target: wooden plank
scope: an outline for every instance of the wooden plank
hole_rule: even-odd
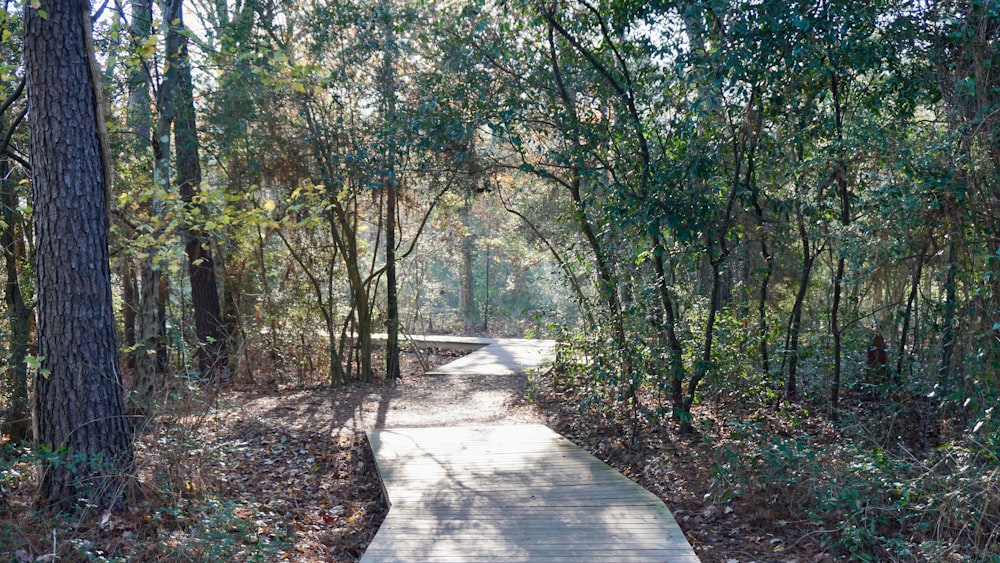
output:
[[[445,335],[399,335],[399,346],[404,349],[414,345],[422,349],[436,349],[462,351],[474,351],[497,342],[497,339],[476,337]],[[371,335],[372,344],[384,347],[389,337],[384,333],[376,333]]]
[[[547,340],[512,339],[498,339],[497,341],[457,360],[428,372],[428,375],[517,375],[541,368],[555,359],[555,341]]]
[[[617,554],[612,556],[599,552],[594,552],[583,555],[573,554],[536,554],[528,552],[475,554],[446,554],[410,553],[399,551],[398,552],[384,553],[361,557],[364,563],[392,563],[409,562],[432,563],[570,563],[593,562],[638,563],[700,563],[700,559],[695,554],[655,554],[651,555],[637,554]]]
[[[661,500],[559,435],[539,424],[501,427],[389,429],[374,431],[369,437],[390,503],[390,512],[362,559],[366,563],[389,561],[459,562],[570,561],[616,561],[697,563],[698,559],[671,514]]]

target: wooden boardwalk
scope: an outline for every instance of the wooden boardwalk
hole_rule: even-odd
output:
[[[371,432],[370,439],[390,503],[389,513],[363,557],[363,563],[398,562],[553,562],[588,561],[697,563],[698,559],[668,510],[659,499],[569,441],[540,424],[519,426],[388,429]]]
[[[369,430],[369,438],[390,505],[388,515],[362,558],[363,563],[404,562],[410,563],[619,562],[695,563],[699,560],[662,500],[543,425],[524,424],[500,426],[417,428],[377,428]],[[550,358],[553,348],[550,342],[498,341],[437,371],[441,374],[518,373],[537,368]]]
[[[541,368],[555,360],[555,340],[496,339],[472,353],[429,372],[428,375],[464,375],[471,374],[488,376],[495,375],[518,375]]]

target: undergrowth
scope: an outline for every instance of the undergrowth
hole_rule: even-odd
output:
[[[17,562],[50,561],[222,562],[227,561],[356,561],[385,513],[377,479],[372,474],[364,437],[345,434],[335,437],[307,432],[292,432],[270,424],[233,404],[205,399],[198,388],[175,392],[164,409],[136,439],[136,458],[133,477],[140,485],[123,512],[54,513],[36,508],[33,496],[37,453],[28,447],[4,443],[0,475],[0,560]]]
[[[837,425],[816,413],[823,408],[819,403],[774,401],[759,403],[740,394],[696,406],[697,436],[690,441],[678,438],[674,421],[658,416],[660,400],[653,391],[642,395],[646,416],[637,446],[630,446],[626,437],[631,432],[629,411],[614,403],[614,392],[599,389],[602,383],[583,366],[564,363],[548,375],[533,379],[533,399],[549,411],[551,421],[578,442],[664,498],[705,560],[746,560],[748,552],[768,560],[797,556],[816,561],[939,561],[1000,562],[1000,468],[997,433],[990,417],[967,421],[947,418],[947,412],[924,398],[901,394],[873,403],[868,399],[843,402],[848,406]],[[730,540],[719,534],[720,520],[739,533]],[[691,490],[684,495],[677,483]]]

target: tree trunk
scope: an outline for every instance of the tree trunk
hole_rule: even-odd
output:
[[[683,392],[683,383],[685,372],[683,361],[683,349],[676,331],[677,316],[671,295],[667,286],[666,271],[663,258],[664,248],[658,233],[654,233],[651,240],[653,247],[654,269],[656,277],[656,285],[664,312],[664,319],[663,328],[667,338],[668,348],[670,352],[670,364],[672,403],[672,416],[674,420],[681,421],[684,413]]]
[[[122,286],[122,315],[124,330],[125,344],[131,351],[127,353],[125,360],[130,369],[135,367],[135,352],[133,348],[137,342],[136,320],[139,309],[139,292],[135,269],[132,260],[126,256],[120,259]]]
[[[135,425],[150,416],[155,405],[160,384],[161,373],[158,368],[157,352],[162,339],[159,330],[159,290],[161,271],[153,267],[152,259],[144,258],[140,266],[140,283],[137,337],[137,347],[134,354],[135,360],[135,370],[132,388],[128,398],[128,409]]]
[[[770,371],[768,336],[767,305],[770,279],[773,272],[772,256],[762,234],[761,242],[761,252],[764,260],[765,266],[764,274],[761,280],[758,304],[758,334],[761,359],[761,369],[764,376],[767,377]]]
[[[146,155],[152,146],[151,127],[151,103],[150,88],[151,82],[147,60],[139,59],[130,70],[128,76],[128,101],[126,118],[128,127],[132,134],[131,145],[136,155]],[[126,363],[131,368],[136,368],[137,350],[137,319],[141,308],[139,288],[134,264],[130,256],[124,256],[121,261],[122,297],[123,301],[122,312],[125,342],[130,351],[126,355]],[[131,19],[129,23],[130,41],[130,50],[134,53],[140,53],[151,34],[152,22],[152,0],[130,0]]]
[[[0,213],[4,224],[0,226],[0,242],[4,255],[5,286],[4,297],[10,333],[10,350],[6,360],[10,369],[8,375],[11,379],[10,394],[5,418],[1,422],[0,433],[6,433],[15,443],[31,439],[31,417],[28,388],[28,370],[25,360],[29,352],[29,336],[33,312],[25,303],[20,284],[19,264],[23,258],[24,247],[18,240],[17,226],[22,223],[17,210],[17,199],[14,182],[9,179],[10,170],[7,158],[0,154]],[[0,123],[6,124],[6,120],[0,116]],[[6,131],[6,127],[0,127],[0,132]]]
[[[831,331],[833,339],[833,357],[834,365],[830,399],[831,419],[835,421],[838,419],[839,398],[842,369],[842,329],[840,325],[840,305],[842,294],[842,288],[846,262],[845,258],[841,255],[838,259],[834,282],[833,302],[831,308]]]
[[[834,345],[834,369],[830,400],[831,418],[835,422],[838,418],[839,399],[842,371],[842,329],[840,325],[840,304],[846,265],[843,245],[837,249],[838,259],[834,283],[834,291],[831,315],[831,328]],[[845,149],[843,145],[843,110],[839,84],[839,77],[835,72],[831,78],[831,92],[833,100],[836,131],[836,137],[838,144],[838,159],[835,163],[833,174],[840,200],[840,224],[846,230],[850,225],[852,220],[846,161],[844,157]]]
[[[800,207],[797,212],[798,230],[803,250],[802,263],[798,289],[793,304],[788,327],[788,343],[786,347],[786,352],[788,360],[788,373],[785,394],[790,401],[797,398],[797,370],[799,339],[801,330],[801,320],[804,303],[808,290],[808,286],[815,255],[811,251],[811,246],[806,229],[805,220]]]
[[[198,228],[188,228],[186,249],[196,334],[198,342],[196,351],[201,378],[211,381],[226,381],[230,378],[226,331],[223,322],[214,260],[210,242]],[[202,178],[190,62],[188,51],[188,36],[180,35],[176,98],[176,112],[174,128],[177,179],[182,200],[190,210],[194,207],[194,197],[199,189]]]
[[[162,383],[163,369],[166,359],[163,353],[165,343],[165,320],[162,316],[165,304],[161,302],[161,282],[162,272],[151,256],[146,256],[140,267],[140,300],[138,340],[133,388],[129,398],[129,413],[136,417],[135,424],[151,415]],[[180,36],[176,23],[181,13],[181,0],[166,0],[160,4],[164,19],[169,22],[165,49],[166,67],[156,98],[157,121],[153,138],[153,151],[154,155],[153,178],[156,189],[165,192],[170,188],[170,148],[169,135],[174,116],[173,92],[177,82],[177,64]],[[161,197],[154,192],[150,204],[150,212],[155,219],[163,215]],[[154,241],[158,233],[153,234]]]
[[[463,206],[460,212],[461,223],[463,230],[461,244],[461,263],[459,297],[460,311],[466,330],[476,325],[477,313],[474,302],[473,281],[473,262],[474,238],[471,232],[471,192],[466,189]]]
[[[922,269],[928,247],[928,243],[924,243],[921,247],[919,253],[916,257],[910,290],[903,316],[903,322],[899,346],[895,376],[897,380],[901,380],[903,376],[904,364],[906,353],[906,346],[909,335],[909,329],[914,310],[919,288],[919,284],[922,274]]]
[[[696,362],[693,376],[689,382],[687,392],[683,401],[680,425],[680,434],[689,435],[693,433],[691,409],[695,400],[697,389],[701,381],[708,373],[711,367],[711,360],[714,337],[714,325],[720,300],[720,287],[721,283],[720,266],[720,260],[710,258],[710,262],[712,274],[712,286],[710,290],[710,305],[705,326],[703,345],[701,358]]]
[[[939,384],[946,395],[950,391],[953,377],[952,367],[955,345],[955,326],[957,310],[957,291],[956,282],[958,266],[957,259],[958,246],[956,233],[951,234],[948,244],[948,260],[945,285],[945,297],[942,342],[942,358],[939,370]]]
[[[386,361],[386,381],[395,381],[400,378],[399,349],[398,343],[399,329],[399,314],[396,269],[396,206],[397,192],[395,163],[396,153],[393,139],[387,139],[385,175],[386,216],[385,220],[386,256],[387,326]],[[393,63],[396,48],[389,2],[381,1],[380,6],[385,36],[384,55],[381,81],[385,106],[385,120],[390,131],[394,130],[396,118],[396,90]]]
[[[24,57],[28,88],[33,197],[35,225],[40,373],[36,376],[37,438],[41,450],[59,455],[52,458],[43,456],[38,495],[51,506],[68,508],[81,501],[101,509],[122,507],[121,495],[132,460],[132,444],[125,417],[114,325],[108,243],[110,178],[96,62],[93,57],[88,3],[71,0],[46,0],[46,18],[28,5],[25,10],[25,38]]]

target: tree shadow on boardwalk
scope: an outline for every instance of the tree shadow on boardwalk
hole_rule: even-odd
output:
[[[485,425],[539,420],[538,412],[524,399],[528,386],[527,379],[524,375],[484,376],[453,375],[449,376],[417,376],[405,378],[395,385],[385,386],[379,383],[349,385],[336,387],[324,386],[304,387],[266,392],[258,391],[238,393],[232,399],[264,418],[290,429],[300,428],[325,433],[358,432],[377,427],[396,426],[424,427],[435,426]]]
[[[537,424],[487,428],[389,429],[374,434],[373,443],[387,463],[379,465],[393,506],[363,561],[592,561],[602,560],[694,562],[696,557],[662,502],[584,451]]]

